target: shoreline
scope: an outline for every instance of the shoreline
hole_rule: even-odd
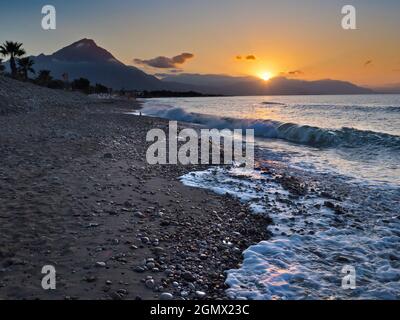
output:
[[[0,188],[0,234],[2,246],[0,250],[0,299],[160,299],[219,299],[227,299],[224,271],[237,267],[242,261],[242,252],[251,245],[268,238],[267,227],[268,219],[251,213],[247,207],[231,197],[218,195],[210,191],[183,186],[178,177],[192,171],[203,170],[204,166],[148,165],[145,160],[146,143],[145,136],[148,129],[168,127],[168,120],[120,113],[139,107],[132,102],[94,100],[80,94],[60,92],[10,80],[0,79],[0,94],[9,105],[16,104],[30,106],[31,111],[22,110],[19,114],[10,113],[0,116],[0,151],[5,156],[0,166],[0,178],[3,182]],[[54,265],[57,272],[57,290],[47,292],[41,288],[41,267],[48,264]]]

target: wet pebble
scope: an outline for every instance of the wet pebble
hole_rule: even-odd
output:
[[[159,296],[160,300],[171,300],[173,299],[173,295],[171,293],[165,292],[163,293]]]
[[[154,279],[150,279],[146,280],[145,284],[147,288],[153,289],[155,287],[155,283]]]
[[[96,267],[106,267],[106,263],[104,262],[96,262]]]

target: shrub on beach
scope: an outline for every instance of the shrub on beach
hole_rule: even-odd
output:
[[[84,78],[80,78],[74,80],[71,85],[73,90],[76,90],[81,91],[88,94],[89,93],[90,93],[91,86],[90,88],[90,82],[88,79]]]
[[[52,75],[51,77],[51,72],[48,70],[40,70],[38,75],[35,80],[35,83],[42,86],[48,86],[53,79]]]
[[[109,93],[109,88],[108,88],[105,86],[101,84],[97,83],[96,84],[94,90],[95,93],[98,94],[104,94]]]
[[[28,74],[31,73],[35,74],[35,69],[34,71],[33,66],[35,62],[29,57],[25,57],[18,60],[18,70],[24,81],[28,80]]]
[[[67,88],[66,87],[66,85],[64,81],[60,80],[52,80],[48,83],[47,87],[51,89],[59,89],[59,90]]]
[[[3,73],[5,69],[5,66],[3,64],[2,59],[0,59],[0,73]]]

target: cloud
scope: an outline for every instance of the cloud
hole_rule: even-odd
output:
[[[154,76],[163,78],[166,77],[183,72],[182,70],[176,69],[170,69],[172,70],[167,70],[167,72],[165,72],[155,73]]]
[[[238,55],[234,58],[237,60],[255,60],[257,59],[256,56],[251,54],[252,55],[241,56],[243,55]]]
[[[304,73],[303,71],[299,70],[295,70],[293,71],[289,71],[288,74],[291,75],[297,76],[298,75],[303,75]]]
[[[366,67],[372,65],[373,60],[372,62],[372,60],[368,60],[364,63],[364,67]]]
[[[166,69],[174,69],[179,68],[179,66],[183,64],[188,60],[194,57],[194,54],[190,53],[182,53],[182,54],[175,56],[171,58],[163,56],[160,56],[152,59],[146,60],[138,59],[134,59],[134,63],[137,64],[143,65],[155,68]]]
[[[182,64],[186,62],[186,60],[193,58],[194,58],[194,54],[190,53],[183,53],[179,55],[172,58],[173,62],[176,64]]]
[[[154,76],[161,78],[167,77],[171,75],[172,74],[166,73],[155,73]]]
[[[283,76],[289,76],[294,77],[304,75],[304,72],[300,70],[294,70],[286,72],[281,72],[280,75]]]

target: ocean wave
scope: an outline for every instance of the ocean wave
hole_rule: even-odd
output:
[[[225,117],[220,117],[195,113],[190,113],[181,108],[167,105],[155,105],[146,105],[143,110],[144,114],[178,121],[189,122],[203,125],[209,128],[224,129],[254,129],[255,136],[263,138],[280,139],[295,143],[307,145],[315,147],[381,147],[388,148],[400,151],[400,136],[396,136],[384,133],[347,128],[345,127],[336,130],[332,130],[306,125],[302,125],[294,123],[285,123],[271,120],[241,119]]]
[[[266,101],[261,103],[264,105],[273,105],[284,106],[285,104],[283,103],[271,101]]]
[[[263,105],[278,106],[286,108],[302,110],[320,110],[324,111],[332,109],[337,110],[339,107],[342,111],[353,112],[364,112],[369,113],[373,112],[394,113],[400,113],[400,106],[386,105],[378,106],[380,105],[357,105],[335,104],[287,104],[275,102],[267,102],[269,101],[260,103]]]

